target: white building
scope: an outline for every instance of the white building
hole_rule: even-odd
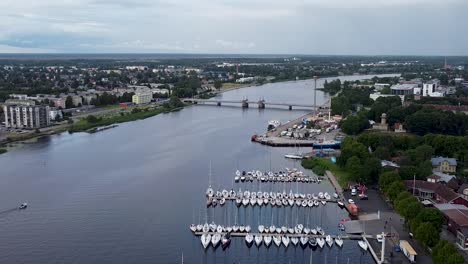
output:
[[[423,84],[422,92],[422,96],[437,97],[442,97],[445,95],[444,92],[438,91],[439,89],[439,83],[441,83],[437,80],[433,80],[429,82]]]
[[[151,102],[152,98],[152,92],[150,91],[139,91],[135,93],[136,94],[132,96],[132,102],[138,105],[139,104],[146,104]]]
[[[6,128],[30,128],[30,129],[46,127],[50,125],[50,110],[49,106],[32,106],[10,105],[4,105],[5,123]]]
[[[54,121],[58,119],[62,119],[63,117],[63,115],[62,110],[55,108],[50,108],[49,115],[50,120],[53,120]]]
[[[415,89],[419,88],[417,84],[404,83],[406,84],[398,84],[391,86],[391,91],[392,95],[412,95],[415,93]]]

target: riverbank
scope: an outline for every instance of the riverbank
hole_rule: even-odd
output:
[[[71,124],[66,123],[55,126],[49,127],[23,134],[19,134],[9,135],[4,141],[0,142],[0,146],[7,146],[8,144],[25,142],[43,137],[66,132],[72,133],[79,132],[87,132],[92,133],[97,132],[99,127],[106,127],[111,128],[115,124],[134,121],[144,119],[164,113],[167,113],[179,110],[186,106],[186,105],[179,101],[175,102],[173,101],[161,106],[154,106],[143,108],[132,108],[132,111],[123,111],[110,114],[105,114],[97,116],[90,115],[81,118],[76,122]]]
[[[148,118],[163,113],[168,113],[173,111],[177,111],[183,108],[183,106],[179,107],[168,107],[161,106],[153,108],[145,108],[137,110],[136,112],[134,108],[131,112],[122,112],[118,114],[108,117],[104,117],[96,118],[98,117],[91,118],[87,117],[82,119],[76,123],[72,124],[68,131],[71,133],[80,132],[95,132],[98,127],[103,127],[121,123],[129,122]]]
[[[8,151],[6,149],[2,148],[0,148],[0,155],[5,153]]]

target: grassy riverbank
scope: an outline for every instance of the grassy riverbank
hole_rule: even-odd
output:
[[[304,168],[312,170],[315,174],[322,176],[324,175],[326,170],[328,170],[332,172],[336,177],[341,187],[346,187],[350,177],[348,172],[341,168],[330,160],[325,158],[310,158],[308,159],[304,159],[301,164]]]
[[[6,149],[2,148],[0,148],[0,155],[5,153],[8,151]]]
[[[178,110],[183,107],[170,107],[160,106],[158,107],[139,108],[135,108],[130,112],[122,112],[109,116],[98,117],[90,116],[84,118],[77,122],[72,125],[69,129],[70,133],[76,132],[91,131],[95,128],[100,127],[121,123],[139,120],[148,118],[162,113],[166,113]]]

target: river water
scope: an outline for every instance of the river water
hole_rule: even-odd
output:
[[[334,192],[329,183],[301,185],[261,184],[233,184],[233,174],[236,169],[278,170],[287,167],[300,167],[300,164],[285,160],[282,155],[294,149],[272,148],[250,142],[251,134],[264,132],[269,120],[278,119],[285,123],[307,112],[268,109],[260,110],[253,108],[244,111],[238,107],[192,106],[180,111],[120,125],[116,128],[93,134],[81,133],[72,134],[64,133],[39,139],[37,143],[25,145],[0,156],[0,263],[180,263],[182,253],[186,263],[310,263],[311,249],[275,247],[247,248],[242,238],[235,238],[229,249],[203,250],[199,238],[193,236],[188,227],[190,223],[213,221],[219,224],[249,224],[256,230],[257,224],[294,225],[298,223],[322,226],[327,233],[336,234],[338,221],[346,217],[346,213],[333,204],[310,209],[251,207],[237,209],[234,204],[206,209],[204,193],[210,180],[214,188],[260,190],[291,190],[309,193],[323,191]],[[231,91],[220,95],[223,99],[240,99],[244,97],[254,100],[263,97],[268,101],[313,104],[313,80],[270,84]],[[369,253],[362,253],[354,241],[345,241],[343,249],[327,248],[313,252],[312,263],[355,263],[373,263]],[[317,104],[326,101],[327,95],[317,91]],[[31,205],[25,210],[11,210],[25,201]],[[348,76],[341,79],[362,79],[366,76]]]

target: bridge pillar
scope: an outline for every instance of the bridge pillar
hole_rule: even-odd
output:
[[[289,105],[289,110],[292,110],[292,105]]]
[[[258,108],[261,109],[265,109],[265,101],[263,100],[259,100],[258,103]]]
[[[243,101],[242,99],[242,108],[248,108],[249,107],[248,100],[244,99]]]
[[[221,102],[217,102],[217,106],[221,106]]]

